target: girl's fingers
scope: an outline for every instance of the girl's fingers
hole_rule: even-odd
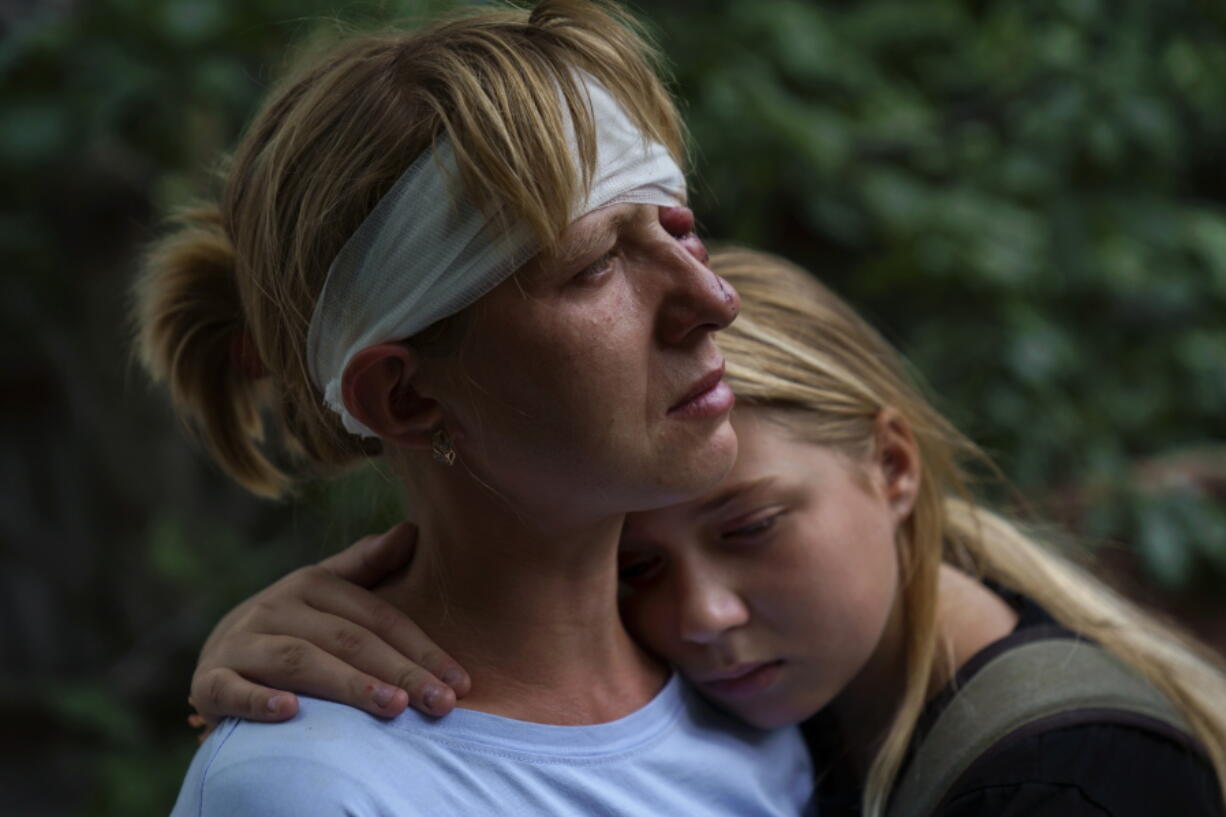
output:
[[[335,575],[321,565],[299,569],[265,592],[258,604],[253,598],[213,644],[208,644],[201,662],[211,666],[226,666],[266,683],[300,690],[292,662],[276,661],[248,648],[248,639],[266,634],[290,636],[320,648],[358,669],[409,692],[415,707],[436,715],[451,710],[453,698],[467,694],[471,684],[467,673],[402,612],[374,594]],[[342,696],[328,690],[325,697],[336,700]],[[451,690],[436,690],[440,682]]]
[[[223,717],[233,717],[256,721],[273,722],[283,721],[293,717],[297,713],[298,705],[296,697],[291,693],[260,685],[246,679],[233,670],[222,666],[209,669],[198,669],[193,677],[190,702],[196,709],[202,723],[211,731]]]
[[[194,711],[187,717],[187,722],[190,728],[197,731],[197,739],[198,743],[202,744],[216,728],[215,725],[208,722],[200,715]],[[191,699],[189,695],[188,704],[192,705]]]
[[[284,720],[296,714],[298,700],[284,689],[348,704],[378,716],[393,717],[410,705],[435,717],[452,711],[457,695],[467,694],[471,684],[467,674],[407,617],[357,583],[373,584],[411,560],[417,529],[402,523],[381,536],[369,537],[317,565],[300,568],[232,611],[219,623],[206,642],[192,682],[192,698],[202,718],[210,725],[227,716],[262,721]]]
[[[456,692],[428,670],[406,657],[375,634],[350,620],[325,611],[308,607],[305,611],[288,610],[282,620],[271,614],[264,622],[270,635],[254,635],[241,641],[235,639],[223,662],[248,678],[256,678],[270,685],[289,688],[314,696],[358,706],[374,714],[386,716],[397,714],[408,704],[428,715],[442,716],[454,709]],[[397,689],[407,693],[403,704],[391,697]],[[335,601],[338,593],[328,593],[328,601]]]
[[[304,588],[304,601],[319,611],[330,614],[373,635],[370,640],[351,627],[338,629],[323,637],[327,644],[312,636],[311,641],[325,646],[335,655],[411,692],[428,696],[427,683],[438,680],[451,689],[456,697],[463,697],[472,688],[469,676],[457,662],[441,649],[408,617],[391,604],[365,590],[340,581],[335,587],[316,584]],[[377,646],[386,644],[392,652],[389,656]]]
[[[366,536],[344,550],[318,563],[319,566],[345,580],[364,587],[372,587],[391,573],[403,567],[411,561],[415,550],[417,530],[416,526],[407,522],[402,522],[382,534]]]
[[[337,619],[337,628],[344,631],[341,637],[347,644],[369,641],[359,652],[365,661],[382,649],[393,663],[383,674],[399,676],[389,683],[332,654],[312,641],[281,635],[267,635],[248,638],[241,648],[230,655],[227,662],[245,677],[258,677],[275,685],[290,687],[304,694],[349,705],[381,717],[395,717],[411,704],[420,711],[435,716],[447,715],[455,706],[455,696],[451,690],[420,668],[406,661],[371,634]],[[397,658],[404,666],[394,666]]]

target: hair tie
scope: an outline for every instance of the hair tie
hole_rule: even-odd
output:
[[[242,375],[245,380],[254,381],[264,378],[267,372],[258,354],[252,337],[246,329],[239,328],[232,334],[230,345],[230,362],[232,367]]]

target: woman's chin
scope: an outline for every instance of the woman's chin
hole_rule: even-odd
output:
[[[705,484],[701,490],[708,490],[722,480],[735,464],[738,451],[738,439],[729,416],[725,415],[722,422],[715,427],[701,448],[699,455],[702,465],[698,479]]]
[[[714,489],[734,466],[737,454],[737,436],[726,416],[723,421],[701,439],[691,440],[687,450],[679,451],[668,460],[660,462],[660,478],[658,496],[653,499],[649,508],[637,509],[644,510],[657,508],[692,500]]]

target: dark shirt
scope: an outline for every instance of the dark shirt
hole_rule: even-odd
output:
[[[1164,724],[1124,718],[1119,722],[1080,722],[1007,737],[969,766],[933,817],[1148,817],[1173,814],[1182,817],[1222,817],[1226,811],[1213,769],[1191,738]],[[917,724],[912,746],[919,742],[962,686],[994,656],[1040,636],[1074,635],[1059,625],[1045,610],[1026,597],[994,588],[1019,614],[1014,632],[982,649],[962,667],[951,682],[927,704]],[[824,817],[859,817],[861,791],[828,718],[820,714],[802,726],[819,771],[818,813]]]

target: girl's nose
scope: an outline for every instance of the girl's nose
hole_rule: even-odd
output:
[[[682,639],[691,643],[710,644],[717,640],[726,632],[748,622],[749,611],[741,598],[733,589],[710,577],[691,577],[681,588],[681,614],[680,627]]]

